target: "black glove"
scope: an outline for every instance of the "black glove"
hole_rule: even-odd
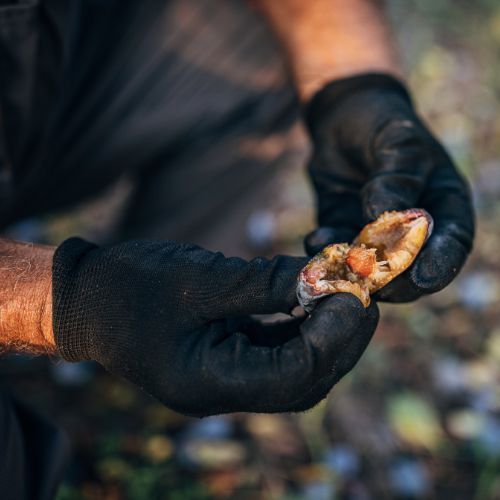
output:
[[[317,196],[319,229],[307,236],[305,244],[307,253],[313,254],[329,243],[351,240],[365,224],[387,210],[400,210],[413,207],[424,208],[435,218],[433,234],[411,268],[378,292],[377,298],[394,302],[408,301],[443,288],[457,275],[471,249],[474,230],[474,217],[468,185],[457,171],[445,150],[427,129],[414,111],[408,92],[398,80],[384,74],[369,74],[332,82],[315,95],[306,109],[306,119],[312,136],[314,151],[309,170]]]
[[[340,295],[324,300],[306,320],[297,319],[266,326],[244,316],[249,314],[288,313],[296,303],[295,292],[297,275],[308,259],[280,256],[270,260],[258,258],[248,262],[238,258],[231,258],[196,247],[169,242],[136,241],[100,248],[78,239],[69,239],[55,252],[53,272],[54,308],[54,331],[60,355],[71,361],[94,359],[109,370],[135,383],[173,409],[188,415],[198,416],[239,411],[275,412],[305,410],[321,400],[336,382],[353,367],[366,347],[375,329],[378,318],[376,305],[365,310],[354,296]]]

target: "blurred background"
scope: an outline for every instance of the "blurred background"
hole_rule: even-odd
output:
[[[328,400],[303,415],[235,415],[196,420],[175,414],[127,383],[110,376],[94,364],[68,364],[55,360],[9,356],[1,366],[2,378],[7,377],[23,397],[69,432],[74,452],[58,500],[117,499],[355,499],[500,499],[500,5],[497,0],[408,0],[404,2],[388,1],[401,53],[418,108],[445,144],[473,187],[478,216],[478,229],[474,252],[461,276],[444,291],[410,305],[382,305],[382,318],[376,336],[355,370],[338,384]],[[313,200],[304,169],[308,146],[302,129],[295,128],[292,147],[277,175],[259,191],[258,203],[251,197],[224,218],[224,223],[203,237],[204,246],[244,256],[279,253],[302,254],[302,238],[313,226]],[[30,220],[11,229],[18,238],[59,242],[68,235],[81,234],[99,242],[129,189],[125,179],[102,197],[64,216]]]

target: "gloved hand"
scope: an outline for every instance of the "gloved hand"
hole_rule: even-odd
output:
[[[424,208],[434,217],[434,232],[411,268],[377,293],[376,298],[396,302],[413,300],[424,294],[435,292],[443,288],[457,275],[471,249],[474,230],[474,217],[468,185],[456,170],[449,156],[415,113],[408,93],[403,84],[388,75],[368,74],[332,82],[316,94],[307,106],[306,118],[312,138],[314,149],[309,171],[317,196],[319,228],[306,238],[305,244],[308,254],[314,254],[327,244],[352,240],[366,222],[370,222],[386,210],[400,210],[415,207]]]
[[[258,258],[248,262],[238,258],[231,258],[196,247],[169,242],[136,241],[100,248],[79,239],[69,239],[56,250],[53,267],[53,299],[54,333],[59,352],[68,361],[95,359],[111,372],[132,381],[173,409],[188,415],[198,416],[239,411],[276,412],[305,410],[324,398],[333,385],[354,366],[366,347],[375,329],[378,318],[376,305],[365,310],[355,296],[339,295],[324,300],[307,319],[296,319],[266,326],[244,316],[290,311],[296,303],[295,292],[297,275],[308,259],[280,256],[270,260]]]

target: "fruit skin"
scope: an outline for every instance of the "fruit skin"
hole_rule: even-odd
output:
[[[345,292],[353,294],[367,307],[370,303],[370,295],[379,290],[411,265],[432,232],[433,222],[432,217],[424,209],[410,209],[403,211],[394,211],[384,212],[373,222],[365,226],[351,245],[344,243],[330,245],[326,247],[310,261],[300,273],[297,288],[297,296],[300,304],[307,311],[314,309],[314,303],[320,298],[334,293]]]

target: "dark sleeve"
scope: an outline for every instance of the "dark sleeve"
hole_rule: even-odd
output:
[[[166,47],[166,21],[172,9],[171,2],[160,1],[146,2],[111,0],[104,2],[97,0],[33,0],[29,2],[12,2],[8,7],[0,7],[0,106],[2,113],[0,128],[4,134],[14,189],[0,211],[0,227],[30,216],[63,209],[96,196],[126,173],[132,175],[168,165],[181,126],[174,107],[162,97],[171,93],[167,85],[177,77],[169,71],[175,58]]]
[[[66,436],[52,424],[35,413],[24,404],[13,397],[8,391],[0,390],[0,495],[3,500],[48,500],[53,498],[64,471],[63,464],[67,461],[68,449],[68,442]]]

